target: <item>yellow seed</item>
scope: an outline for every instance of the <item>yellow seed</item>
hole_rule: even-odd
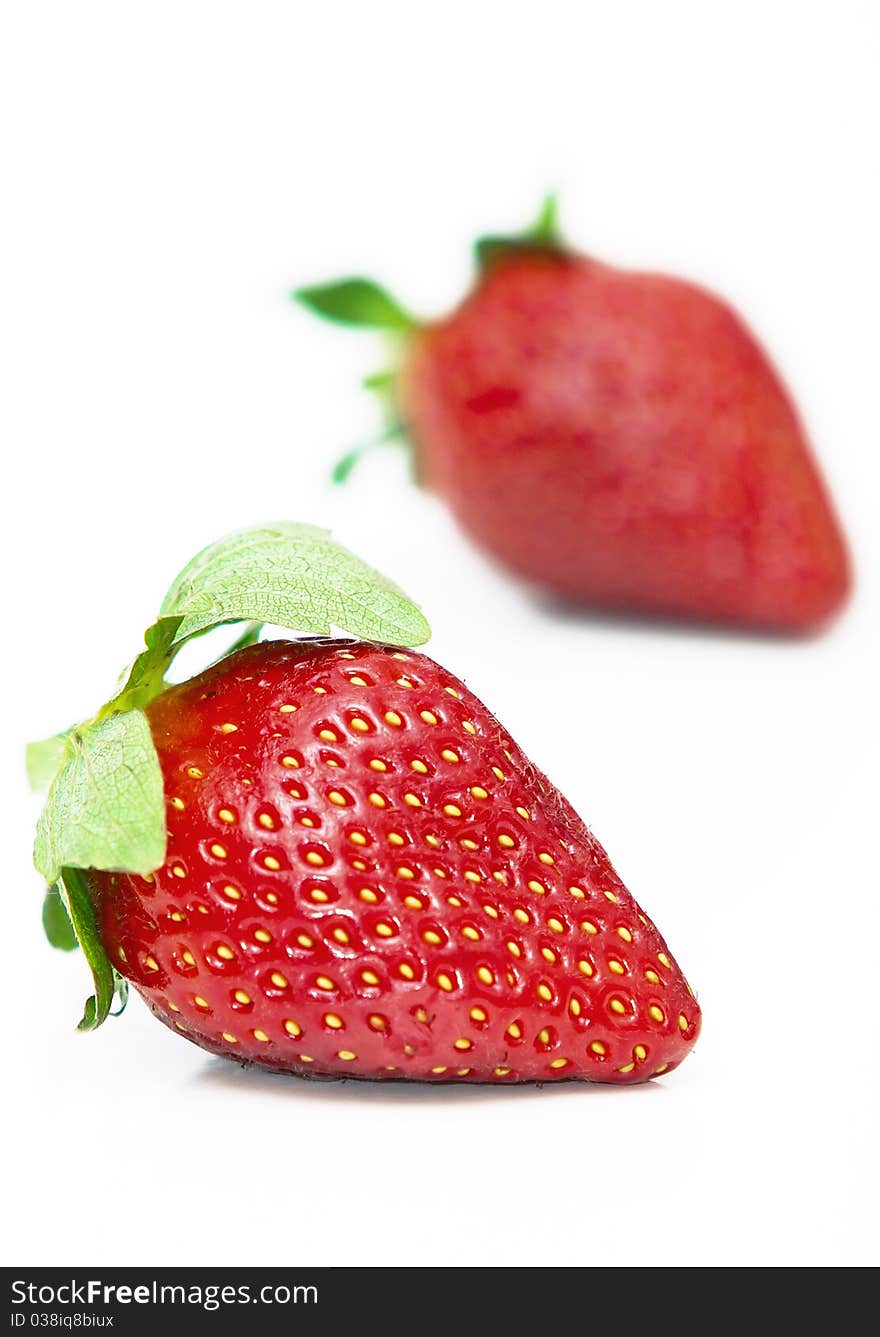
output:
[[[396,871],[399,878],[406,880],[411,880],[415,878],[415,873],[413,869],[407,866],[399,866]]]
[[[412,967],[407,963],[401,963],[398,968],[398,972],[403,978],[411,981],[415,978],[415,973]]]
[[[441,751],[440,755],[443,760],[451,764],[456,764],[460,762],[460,757],[453,749],[445,748]]]
[[[302,1034],[302,1030],[298,1023],[291,1019],[286,1019],[284,1022],[284,1028],[287,1033],[297,1039]]]
[[[475,883],[481,883],[482,879],[479,873],[473,870],[466,870],[464,874],[465,880]]]
[[[424,710],[420,712],[420,717],[424,723],[432,726],[438,724],[438,718],[434,713],[428,710]]]
[[[447,1071],[447,1066],[436,1066],[431,1069],[431,1073],[435,1075],[441,1075]]]
[[[168,1007],[169,1005],[170,1010],[176,1013],[180,1013],[180,1008],[174,1003],[169,1000]]]
[[[380,794],[373,792],[368,795],[370,803],[379,808],[386,808],[386,801]]]
[[[521,908],[517,908],[514,912],[514,917],[521,923],[526,924],[531,922],[530,916],[527,911]]]
[[[603,894],[610,902],[614,903],[618,903],[618,898],[615,893],[606,890]]]
[[[392,926],[384,922],[381,922],[376,925],[375,931],[378,936],[387,938],[388,937],[393,936],[394,930]]]
[[[188,950],[184,950],[182,953],[182,959],[187,965],[194,966],[196,965],[195,957],[193,956],[192,952]]]
[[[471,941],[479,941],[481,938],[481,934],[474,926],[466,925],[461,929],[462,936]]]
[[[493,1071],[494,1075],[501,1077],[509,1074],[511,1070],[507,1067],[500,1066],[494,1068]]]
[[[637,1044],[633,1050],[635,1057],[640,1061],[644,1061],[647,1056],[647,1050],[645,1046],[641,1044]]]
[[[545,960],[552,964],[556,962],[557,958],[553,950],[545,946],[541,948],[541,953]]]
[[[305,861],[312,866],[319,867],[324,866],[325,861],[322,855],[315,851],[308,851],[305,856]]]
[[[379,1014],[371,1014],[368,1018],[368,1025],[374,1030],[384,1030],[387,1026],[387,1018]]]
[[[369,888],[361,888],[358,893],[359,898],[365,902],[371,904],[377,903],[379,898],[376,892]]]
[[[522,955],[522,951],[519,945],[513,941],[508,941],[506,945],[510,953],[520,959]]]
[[[561,935],[564,931],[564,926],[560,920],[552,916],[548,921],[548,927],[554,932]]]
[[[456,1075],[460,1077],[464,1077],[470,1074],[471,1069],[467,1067],[456,1069]]]
[[[525,807],[519,806],[516,808],[516,812],[525,820],[530,820],[530,815],[528,811]]]
[[[398,685],[406,689],[413,689],[415,684],[409,679],[405,677],[399,677],[396,681]]]
[[[272,940],[271,936],[265,929],[259,928],[254,931],[254,938],[259,942],[265,944],[270,943]]]
[[[551,1041],[551,1032],[545,1028],[539,1032],[537,1037],[538,1043],[545,1045],[549,1044]]]
[[[502,871],[494,871],[492,875],[495,880],[505,885],[506,885],[507,879],[506,874]]]
[[[451,803],[444,805],[443,810],[444,814],[451,817],[461,817],[462,813],[460,808],[454,804]]]
[[[499,912],[495,906],[489,905],[487,904],[482,907],[487,916],[497,920],[499,917]]]
[[[625,1006],[619,999],[612,999],[609,1004],[610,1010],[619,1015],[625,1014],[626,1010]]]
[[[399,847],[405,845],[405,840],[403,836],[395,832],[390,832],[387,838],[388,843],[394,846]]]
[[[347,1050],[339,1050],[337,1056],[341,1061],[352,1061],[356,1060],[357,1056],[353,1051]]]
[[[416,794],[409,792],[404,794],[404,803],[409,806],[414,807],[422,807],[422,801]]]
[[[465,1051],[469,1050],[473,1047],[472,1042],[468,1039],[463,1037],[456,1040],[453,1047],[459,1051]]]
[[[328,976],[321,975],[316,978],[316,985],[320,990],[329,991],[335,990],[335,984]]]
[[[474,725],[469,721],[462,721],[462,727],[468,734],[475,735],[477,731]]]
[[[263,860],[264,867],[271,871],[279,871],[281,866],[279,860],[274,856],[270,855],[266,855]],[[313,860],[307,856],[307,862],[313,862]]]
[[[213,843],[210,848],[210,851],[213,856],[219,859],[225,859],[227,856],[227,851],[225,847],[218,843]]]
[[[298,760],[294,756],[286,755],[281,758],[281,764],[286,768],[298,768],[300,764]]]
[[[514,848],[516,843],[512,836],[505,833],[501,833],[497,838],[498,844],[505,848]]]
[[[227,824],[233,824],[236,820],[235,815],[232,811],[226,808],[224,808],[219,810],[218,815],[221,821]]]
[[[489,795],[487,790],[481,786],[472,786],[470,790],[471,795],[476,799],[480,800],[487,799]]]
[[[686,1017],[682,1014],[680,1014],[678,1020],[679,1027],[682,1032],[686,1031],[688,1028],[688,1021]]]
[[[367,844],[367,838],[363,832],[358,831],[354,831],[349,834],[350,842],[361,847]]]
[[[419,759],[415,759],[410,762],[410,768],[414,771],[423,775],[428,773],[428,768],[426,764]]]
[[[388,768],[385,762],[374,757],[369,764],[371,769],[381,772],[386,772]]]
[[[449,992],[455,988],[454,983],[450,976],[444,973],[440,973],[436,978],[437,985],[444,991]]]
[[[661,1008],[656,1005],[651,1005],[648,1009],[648,1014],[651,1019],[658,1023],[662,1023],[664,1020],[664,1014]]]
[[[216,950],[216,954],[223,960],[229,961],[234,959],[234,952],[229,947],[224,944],[220,944]]]
[[[314,1061],[313,1057],[302,1053],[297,1056],[300,1061],[306,1063],[310,1063]]]
[[[547,985],[542,983],[537,990],[539,997],[546,1001],[551,1001],[553,997],[552,991]]]
[[[635,1069],[635,1062],[631,1062],[617,1069],[620,1074],[627,1074]]]
[[[557,1069],[567,1066],[568,1060],[564,1056],[551,1061],[549,1065],[550,1068]]]
[[[234,992],[234,1000],[241,1005],[246,1006],[251,1003],[251,999],[248,993],[243,990],[239,989]]]
[[[220,726],[220,731],[224,734],[230,734],[235,732],[239,729],[236,724],[227,722]]]
[[[279,899],[276,893],[272,891],[266,891],[265,894],[265,900],[274,905],[277,904]]]
[[[621,975],[625,973],[625,968],[621,962],[611,958],[608,962],[608,966],[611,971],[616,974]]]
[[[393,727],[400,727],[403,723],[402,717],[395,711],[390,710],[385,713],[384,718],[386,723]]]
[[[256,1040],[262,1043],[269,1043],[269,1036],[261,1029],[254,1029],[252,1033]]]
[[[299,708],[294,704],[285,703],[281,705],[279,708],[280,713],[285,714],[293,713]]]
[[[446,693],[457,699],[460,699],[460,694],[454,687],[448,686],[444,689]]]
[[[465,838],[460,839],[459,843],[461,847],[475,853],[479,848],[478,844],[469,838],[465,837]]]
[[[324,1015],[323,1020],[324,1024],[331,1029],[342,1029],[344,1024],[341,1018],[335,1014],[329,1013]]]
[[[644,972],[645,978],[654,985],[658,985],[661,983],[660,978],[657,972],[650,968],[647,968]]]
[[[578,967],[579,971],[589,977],[592,977],[594,973],[594,968],[587,960],[578,960]]]
[[[494,983],[494,974],[486,967],[481,965],[476,972],[479,980],[486,985],[490,985]]]
[[[584,921],[580,922],[580,929],[585,933],[592,936],[597,935],[599,931],[597,926],[590,921]]]
[[[186,871],[182,865],[177,864],[172,867],[172,874],[176,877],[181,879],[186,877]]]
[[[207,1009],[209,1005],[208,1001],[200,995],[195,995],[193,1000],[196,1006],[202,1009]]]
[[[606,1047],[604,1043],[600,1041],[592,1041],[589,1047],[592,1052],[598,1055],[604,1055],[606,1052]]]
[[[487,1012],[481,1007],[472,1007],[469,1014],[472,1020],[478,1023],[484,1023],[487,1019]]]
[[[409,908],[416,910],[420,910],[424,908],[423,903],[417,896],[409,895],[404,898],[404,904]]]
[[[356,732],[362,733],[369,732],[369,723],[362,718],[358,717],[353,717],[350,722],[350,727]]]
[[[671,969],[671,963],[668,957],[664,952],[661,952],[657,954],[658,961],[667,969]]]
[[[627,928],[620,926],[616,930],[619,937],[624,941],[630,943],[633,941],[632,934]]]
[[[577,1017],[581,1015],[582,1011],[580,1002],[576,998],[572,998],[569,1004],[569,1011],[571,1015]]]
[[[443,942],[442,937],[433,930],[427,930],[422,933],[424,941],[434,946],[439,945]]]
[[[283,989],[288,987],[288,982],[285,976],[279,972],[275,971],[270,976],[270,981],[276,988]]]
[[[568,888],[569,893],[576,899],[584,899],[586,895],[585,891],[581,888],[573,885]]]
[[[261,813],[258,819],[260,826],[265,829],[274,830],[276,826],[274,819],[269,813]]]
[[[522,1029],[518,1023],[514,1022],[507,1029],[506,1033],[511,1039],[516,1040],[520,1039],[522,1036]]]
[[[377,986],[379,983],[379,978],[372,970],[365,970],[361,972],[361,978],[368,986],[373,987]]]
[[[545,888],[542,883],[532,878],[527,884],[529,890],[536,894],[540,895],[545,894]]]
[[[349,678],[348,680],[350,684],[358,686],[368,686],[367,680],[358,675],[356,675]]]
[[[185,809],[185,804],[183,800],[178,797],[171,797],[169,801],[174,810],[181,811]]]
[[[541,852],[538,857],[540,862],[546,865],[554,866],[555,861],[551,855],[547,852]]]
[[[337,806],[347,806],[347,800],[343,794],[335,790],[330,790],[327,796],[331,803]]]
[[[504,774],[499,767],[493,765],[492,768],[493,773],[500,782],[504,782],[505,778]]]
[[[227,1031],[222,1032],[222,1037],[226,1042],[231,1044],[238,1043],[237,1037]]]
[[[335,731],[328,728],[326,728],[319,731],[318,737],[323,741],[328,742],[338,742],[338,736]]]
[[[665,1072],[668,1067],[668,1063],[662,1063],[655,1071],[654,1076],[658,1076]]]
[[[194,779],[200,779],[204,777],[204,771],[198,767],[192,766],[187,769],[187,774]]]
[[[342,945],[347,945],[350,940],[348,933],[343,929],[338,927],[333,930],[332,935],[335,941],[336,941]]]

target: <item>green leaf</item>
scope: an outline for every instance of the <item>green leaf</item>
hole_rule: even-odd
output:
[[[42,922],[47,939],[52,946],[60,950],[69,951],[77,949],[78,941],[57,884],[48,888],[45,895],[42,912]]]
[[[100,718],[71,732],[66,757],[51,786],[38,826],[34,854],[35,864],[49,885],[56,882],[63,867],[122,870],[143,875],[154,870],[164,862],[166,843],[164,797],[162,776],[146,716],[137,709]]]
[[[538,215],[530,227],[518,234],[506,235],[489,235],[479,238],[475,244],[475,256],[481,269],[486,270],[502,260],[523,252],[543,252],[550,253],[561,252],[564,248],[558,228],[558,201],[554,195],[548,195],[544,200]]]
[[[304,525],[280,523],[235,533],[206,548],[185,567],[167,593],[161,609],[162,618],[181,617],[177,641],[224,622],[250,620],[279,625],[295,631],[327,635],[335,628],[357,636],[401,646],[418,646],[430,638],[430,628],[420,611],[396,586],[335,542],[327,531]]]
[[[165,674],[173,659],[181,621],[180,617],[159,618],[144,634],[145,650],[135,659],[127,673],[125,682],[119,693],[103,707],[98,716],[99,720],[124,711],[143,708],[162,690]]]
[[[95,1029],[102,1024],[109,1014],[117,988],[117,976],[104,949],[99,936],[92,899],[84,875],[76,869],[67,867],[62,871],[62,882],[72,925],[92,973],[95,989],[95,994],[87,999],[78,1029],[84,1031]]]
[[[293,292],[292,297],[313,312],[328,319],[350,326],[408,332],[415,324],[414,318],[401,307],[386,290],[369,280],[356,277],[330,283],[300,288]]]
[[[61,766],[67,751],[68,741],[68,733],[62,733],[26,746],[26,767],[29,785],[36,792],[43,792],[48,789]]]

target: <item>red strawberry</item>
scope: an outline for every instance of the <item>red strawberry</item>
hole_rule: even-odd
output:
[[[764,351],[733,310],[706,290],[672,277],[623,271],[576,254],[559,244],[550,210],[531,234],[477,243],[483,269],[472,294],[447,318],[418,327],[379,290],[361,280],[301,291],[297,296],[323,315],[356,324],[392,327],[406,336],[394,387],[395,413],[412,442],[419,481],[444,497],[462,526],[482,547],[519,575],[547,591],[585,604],[789,631],[815,629],[841,607],[851,582],[844,541],[795,407]]]
[[[158,1018],[207,1050],[277,1069],[305,1074],[502,1082],[566,1078],[633,1083],[672,1069],[685,1057],[700,1031],[700,1010],[664,942],[617,877],[603,849],[549,781],[536,770],[485,707],[453,676],[422,655],[358,641],[321,640],[256,644],[234,654],[187,683],[163,691],[146,707],[167,800],[167,858],[151,876],[89,871],[103,945],[116,969],[136,986]]]

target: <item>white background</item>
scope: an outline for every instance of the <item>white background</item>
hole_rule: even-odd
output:
[[[0,45],[3,145],[0,292],[5,577],[3,1019],[3,1262],[23,1264],[864,1264],[877,1261],[878,792],[878,310],[880,9],[872,3],[380,3],[17,3],[5,6]],[[302,1084],[212,1061],[155,1024],[139,1002],[93,1037],[73,1033],[86,983],[83,962],[44,945],[29,847],[38,802],[25,792],[19,749],[102,702],[175,572],[196,549],[233,527],[282,516],[328,524],[345,543],[401,581],[433,620],[432,654],[470,682],[586,817],[683,962],[704,1006],[704,1039],[680,1072],[646,1087],[493,1090]],[[466,545],[437,501],[412,490],[397,452],[379,453],[339,492],[326,485],[330,462],[375,429],[378,413],[356,381],[383,364],[379,341],[312,321],[286,298],[291,285],[359,270],[379,277],[420,313],[442,312],[469,282],[469,242],[479,231],[524,225],[548,186],[559,189],[566,234],[602,258],[689,274],[732,297],[769,345],[801,403],[852,539],[860,586],[848,613],[823,639],[793,642],[561,617],[539,606]]]

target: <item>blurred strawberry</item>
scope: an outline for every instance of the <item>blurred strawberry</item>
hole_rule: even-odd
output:
[[[313,310],[344,323],[389,329],[402,338],[399,366],[381,385],[392,399],[391,416],[412,443],[418,480],[444,497],[464,529],[504,565],[539,588],[582,604],[786,631],[816,629],[843,605],[850,583],[847,551],[827,493],[792,401],[766,355],[733,309],[705,290],[676,278],[619,270],[572,252],[558,238],[551,201],[536,225],[521,237],[481,239],[476,248],[481,270],[474,290],[448,318],[418,325],[382,290],[362,279],[300,290],[298,298]]]

